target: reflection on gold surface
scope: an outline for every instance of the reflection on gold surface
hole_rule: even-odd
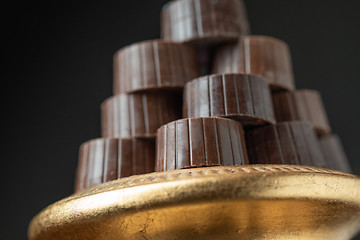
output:
[[[33,240],[48,239],[167,239],[280,239],[348,239],[360,230],[360,178],[353,175],[323,169],[294,166],[259,165],[253,166],[216,167],[181,170],[135,176],[106,183],[60,201],[46,208],[33,219],[29,227],[29,238]]]

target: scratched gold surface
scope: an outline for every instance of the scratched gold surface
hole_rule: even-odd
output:
[[[139,175],[108,182],[61,200],[47,207],[31,220],[28,230],[29,240],[70,240],[155,239],[173,240],[182,239],[318,239],[347,240],[360,231],[360,178],[354,175],[319,168],[287,165],[249,165],[241,166],[197,168]]]

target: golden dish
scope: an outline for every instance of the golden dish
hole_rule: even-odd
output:
[[[168,240],[187,239],[302,239],[321,239],[344,240],[349,239],[360,231],[360,178],[354,175],[320,168],[288,165],[247,165],[219,167],[197,168],[139,175],[108,182],[71,196],[51,205],[34,217],[29,226],[28,233],[30,240],[72,240],[97,239],[101,240],[124,239],[128,240],[143,239],[164,239]]]

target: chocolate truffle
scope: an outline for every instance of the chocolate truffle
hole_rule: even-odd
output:
[[[177,0],[170,2],[163,7],[161,14],[161,26],[162,38],[178,42],[185,42],[199,44],[215,43],[227,41],[235,41],[240,35],[249,34],[249,26],[246,15],[246,11],[243,2],[240,0]]]
[[[331,131],[321,97],[320,92],[313,90],[295,90],[297,91],[286,92],[272,93],[275,116],[278,122],[299,120],[302,121],[309,121],[314,127],[317,133],[321,135],[329,134]]]
[[[102,119],[102,137],[151,137],[155,138],[157,129],[164,124],[180,118],[181,116],[181,108],[182,98],[181,94],[175,93],[144,93],[122,94],[111,97],[104,101],[101,107]]]
[[[324,136],[323,136],[319,138],[320,145],[325,159],[327,162],[330,169],[336,170],[344,172],[351,173],[352,171],[342,145],[340,139],[337,135],[333,134],[330,135]]]
[[[133,44],[121,49],[114,54],[114,94],[140,92],[155,90],[172,89],[182,89],[185,83],[198,76],[198,68],[196,62],[195,52],[193,48],[184,44],[171,42],[162,40],[153,40]]]
[[[245,74],[219,74],[215,75],[210,75],[198,78],[186,83],[184,91],[183,117],[226,117],[231,118],[240,122],[244,125],[262,125],[268,123],[275,123],[275,119],[273,111],[271,96],[269,86],[263,78],[258,76]]]
[[[324,159],[319,143],[314,130],[311,124],[307,122],[294,121],[292,122],[286,122],[278,123],[275,125],[270,125],[252,130],[246,133],[246,141],[250,164],[279,164],[302,165],[325,167],[327,166]]]
[[[162,171],[186,168],[210,166],[229,165],[236,165],[247,164],[248,160],[246,150],[242,125],[236,121],[230,119],[220,118],[188,118],[174,121],[163,126],[157,131],[156,150],[156,156],[155,171]]]
[[[138,174],[150,173],[154,171],[155,150],[155,141],[146,139],[125,138],[121,139],[111,138],[100,138],[85,142],[80,146],[78,166],[75,183],[75,192],[78,192],[95,185],[120,178]]]
[[[243,36],[237,44],[232,44],[224,46],[217,51],[215,58],[212,73],[245,73],[263,76],[270,86],[272,90],[290,90],[294,89],[294,83],[290,53],[287,44],[281,40],[270,37],[262,36]]]

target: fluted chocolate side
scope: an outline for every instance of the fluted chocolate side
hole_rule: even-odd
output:
[[[75,182],[75,192],[81,191],[92,186],[120,178],[138,174],[150,173],[154,171],[155,151],[155,141],[153,140],[138,139],[132,138],[125,139],[107,138],[108,139],[100,138],[85,142],[80,147],[78,165]]]
[[[157,93],[145,93],[123,94],[118,95],[108,98],[101,106],[102,121],[101,121],[103,137],[151,137],[155,138],[157,129],[162,125],[177,119],[181,118],[181,110],[182,98],[181,94],[175,93]]]
[[[273,102],[275,115],[278,122],[299,120],[302,121],[309,121],[314,127],[317,133],[321,135],[329,134],[331,130],[325,110],[323,104],[320,93],[314,90],[298,90],[290,92],[285,92],[273,93]]]
[[[133,44],[121,49],[114,54],[114,94],[127,93],[155,90],[168,89],[182,89],[185,83],[198,76],[198,71],[194,49],[189,46],[178,43],[170,42],[162,40],[153,40]]]
[[[231,118],[240,122],[244,125],[260,125],[268,123],[275,123],[275,119],[273,111],[272,101],[269,87],[265,80],[261,77],[245,74],[219,74],[215,75],[209,75],[192,80],[185,85],[183,105],[183,117],[226,117]]]
[[[186,168],[195,167],[227,165],[236,165],[247,164],[248,160],[246,150],[242,125],[234,120],[221,118],[189,118],[175,121],[162,126],[157,133],[156,148],[156,156],[155,171],[162,171]]]
[[[177,0],[170,2],[163,7],[161,14],[161,28],[162,38],[178,42],[187,42],[200,44],[204,44],[216,42],[220,42],[232,40],[236,40],[239,36],[249,34],[249,25],[247,20],[246,11],[242,0]]]
[[[242,72],[261,76],[265,78],[272,89],[273,90],[285,89],[286,90],[291,90],[295,88],[294,83],[290,52],[286,43],[278,39],[264,36],[243,36],[237,44],[227,45],[219,49],[216,54],[212,72],[215,73],[240,73]]]
[[[331,134],[331,135],[324,136],[319,138],[320,145],[325,159],[327,162],[330,169],[336,170],[349,173],[352,173],[350,165],[348,160],[339,137],[335,134]]]
[[[327,167],[317,137],[311,124],[306,122],[294,121],[292,122],[284,122],[255,129],[247,132],[246,135],[246,141],[250,164],[281,164],[304,165],[312,166]]]

